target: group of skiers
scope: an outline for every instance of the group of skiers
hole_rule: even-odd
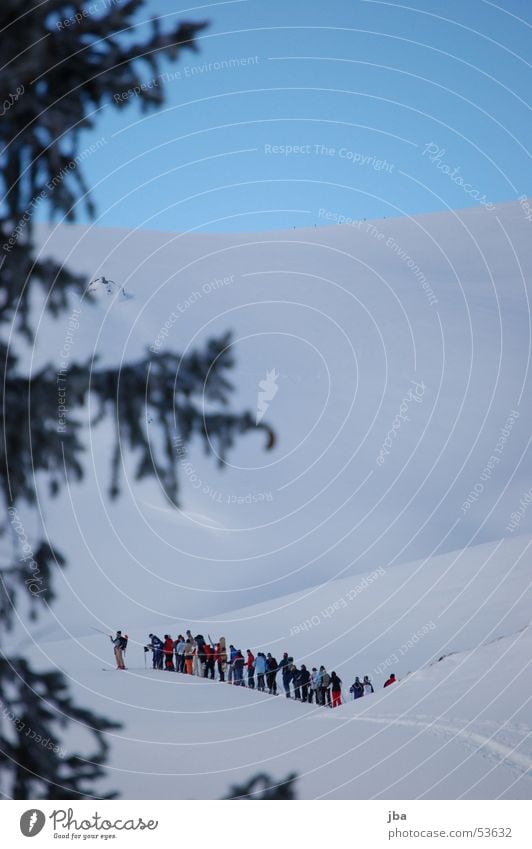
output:
[[[356,699],[374,693],[374,687],[366,674],[361,682],[358,675],[350,688],[350,692],[355,700]],[[397,681],[394,673],[391,673],[384,685],[384,689]]]
[[[333,708],[342,704],[342,681],[334,671],[329,674],[324,666],[308,668],[304,663],[298,668],[286,651],[280,662],[270,653],[258,652],[255,656],[249,648],[245,655],[231,643],[227,650],[225,637],[221,637],[217,643],[206,641],[201,633],[195,636],[187,629],[186,636],[179,635],[175,641],[166,633],[162,639],[153,633],[149,633],[149,642],[144,648],[145,653],[151,651],[153,668],[198,676],[215,680],[217,669],[219,681],[240,686],[244,686],[274,695],[278,694],[276,675],[281,674],[282,686],[286,697],[309,703]],[[358,675],[350,689],[354,699],[375,692],[367,675],[360,682]],[[386,687],[395,682],[395,675],[391,674],[384,686]]]

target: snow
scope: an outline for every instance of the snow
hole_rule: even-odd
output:
[[[530,665],[532,633],[529,623],[531,593],[529,560],[532,538],[525,536],[391,569],[363,588],[351,604],[291,638],[288,624],[312,619],[352,589],[353,580],[340,580],[319,591],[290,596],[238,611],[209,626],[215,638],[221,634],[243,648],[271,650],[278,660],[286,649],[300,662],[336,669],[343,680],[345,705],[333,710],[299,703],[284,696],[279,675],[277,697],[243,688],[149,668],[145,669],[141,641],[148,638],[141,617],[129,627],[128,672],[113,670],[110,641],[87,630],[62,640],[39,640],[39,655],[66,671],[78,699],[126,722],[124,731],[112,733],[112,761],[107,786],[120,788],[125,798],[220,798],[230,786],[264,770],[280,780],[293,770],[299,775],[298,792],[301,798],[529,798],[532,760]],[[348,689],[355,674],[369,674],[377,690],[374,695],[350,702]],[[392,670],[401,681],[384,691],[381,686]],[[184,623],[164,623],[172,635],[184,630]],[[205,622],[193,623],[193,632],[205,630]],[[363,585],[363,575],[354,579],[355,587]]]
[[[275,449],[264,452],[264,434],[243,436],[222,471],[193,444],[181,466],[181,507],[169,509],[156,481],[135,482],[132,459],[125,457],[123,494],[117,502],[107,500],[111,425],[88,429],[87,475],[52,502],[41,492],[40,520],[70,566],[55,576],[60,598],[36,624],[21,623],[31,636],[33,661],[65,670],[76,700],[124,722],[124,729],[112,735],[111,764],[101,790],[117,788],[125,798],[215,798],[262,769],[279,779],[296,770],[302,798],[530,798],[532,751],[527,705],[530,699],[530,555],[532,512],[525,509],[515,530],[508,525],[530,485],[529,288],[532,266],[528,223],[518,203],[495,207],[332,227],[256,234],[175,234],[76,227],[38,228],[42,254],[57,256],[92,280],[105,275],[132,297],[97,290],[95,304],[72,303],[81,310],[71,349],[72,362],[97,354],[102,365],[133,361],[151,347],[184,352],[229,329],[234,332],[233,408],[258,414],[260,383],[269,385],[266,419],[278,433]],[[337,670],[347,690],[355,675],[371,675],[376,694],[332,711],[221,684],[145,669],[142,647],[150,631],[175,635],[188,627],[252,650],[289,651],[298,662]],[[68,321],[43,315],[33,348],[18,351],[30,369],[59,361]],[[90,627],[129,633],[128,672],[113,671],[110,641]],[[381,686],[391,670],[402,680],[384,692]],[[36,519],[27,516],[28,531],[37,531]],[[74,748],[80,731],[68,732]]]

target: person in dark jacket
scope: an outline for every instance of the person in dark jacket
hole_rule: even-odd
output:
[[[276,677],[278,669],[278,665],[276,659],[272,657],[271,653],[268,653],[266,662],[267,670],[266,677],[268,689],[269,694],[273,694],[277,695],[277,690]]]
[[[301,668],[298,675],[298,690],[300,687],[301,693],[301,698],[303,702],[307,702],[309,693],[310,673],[307,669],[305,664],[302,664]]]
[[[233,663],[234,684],[238,686],[244,686],[244,682],[243,677],[245,662],[242,652],[238,650],[235,656]]]
[[[332,700],[331,707],[334,708],[341,705],[341,688],[342,682],[338,675],[333,671],[331,674],[331,680]]]
[[[301,700],[301,695],[299,683],[299,678],[300,670],[298,670],[295,664],[291,664],[290,668],[291,676],[291,680],[293,685],[294,691],[294,700]]]
[[[185,669],[185,662],[184,653],[185,643],[185,639],[183,635],[179,635],[174,644],[176,661],[176,672],[184,673]]]
[[[250,649],[247,649],[247,656],[245,665],[247,672],[247,686],[253,690],[255,686],[254,676],[255,668],[255,658]]]
[[[396,677],[394,673],[391,673],[384,685],[384,689],[385,688],[396,682]]]
[[[350,687],[350,691],[353,695],[353,699],[358,699],[364,695],[364,689],[363,685],[358,676],[356,676],[355,681]]]
[[[170,636],[166,634],[164,639],[163,650],[165,669],[167,671],[174,671],[173,654],[174,656],[174,642]]]
[[[291,697],[290,690],[290,684],[294,682],[297,669],[293,657],[288,656],[287,660],[287,664],[283,666],[282,671],[283,688],[284,688],[286,697],[289,698]]]
[[[163,643],[160,638],[153,634],[149,634],[149,641],[148,647],[152,652],[152,663],[153,669],[163,669],[163,655],[162,651],[163,647]]]
[[[331,678],[329,674],[326,670],[324,666],[320,666],[320,686],[319,690],[320,700],[320,704],[323,706],[330,706],[331,704],[330,688]]]

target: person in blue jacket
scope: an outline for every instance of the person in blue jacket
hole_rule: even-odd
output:
[[[359,676],[356,676],[354,683],[350,686],[350,691],[353,695],[353,699],[357,699],[364,696],[364,684],[360,681]]]
[[[232,643],[231,645],[230,643],[228,660],[227,667],[227,683],[232,684],[234,683],[234,661],[237,654],[237,650]]]
[[[163,643],[160,638],[153,634],[149,634],[150,643],[148,647],[152,650],[152,657],[153,669],[163,669]]]
[[[282,659],[279,663],[278,668],[282,673],[282,677],[283,687],[287,698],[290,698],[290,682],[292,679],[292,672],[293,658],[289,657],[287,652],[285,652]]]
[[[241,651],[237,649],[234,659],[233,664],[234,680],[234,684],[238,686],[244,686],[243,674],[244,672],[245,660]]]

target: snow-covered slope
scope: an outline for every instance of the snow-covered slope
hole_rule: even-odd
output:
[[[532,269],[529,225],[518,202],[489,210],[479,209],[316,229],[260,234],[172,234],[63,227],[39,230],[43,254],[53,253],[91,279],[103,273],[135,296],[128,301],[101,290],[98,305],[73,304],[80,312],[69,351],[71,362],[96,352],[102,363],[128,362],[152,345],[159,350],[189,350],[210,335],[234,331],[234,409],[257,409],[259,383],[275,368],[278,388],[265,415],[279,435],[275,450],[266,454],[262,435],[244,437],[222,471],[194,445],[181,463],[182,511],[169,510],[155,482],[139,486],[129,475],[121,501],[111,505],[105,495],[109,474],[109,432],[104,425],[90,432],[88,478],[42,511],[52,539],[64,536],[65,522],[72,526],[66,553],[79,565],[65,576],[79,596],[98,595],[102,620],[109,621],[118,610],[129,616],[129,602],[165,616],[198,616],[226,611],[380,565],[387,566],[509,535],[508,526],[530,484],[529,285]],[[69,323],[66,315],[58,323],[44,316],[31,353],[33,365],[59,360]],[[525,511],[515,532],[532,531],[532,514]],[[76,604],[67,588],[68,611]]]
[[[529,798],[532,790],[532,729],[530,723],[532,629],[529,624],[532,593],[529,564],[532,538],[522,536],[510,541],[485,545],[392,570],[334,582],[322,590],[279,599],[225,616],[223,621],[193,624],[244,648],[271,650],[278,659],[285,649],[310,667],[323,664],[343,677],[345,706],[333,711],[216,682],[144,668],[142,643],[152,619],[129,624],[128,672],[112,670],[110,644],[106,638],[82,629],[62,640],[38,638],[37,662],[55,663],[68,674],[77,699],[126,722],[124,730],[112,736],[112,763],[107,786],[119,787],[127,798],[218,798],[231,784],[247,780],[262,770],[279,779],[296,770],[299,776],[298,793],[305,798]],[[348,689],[355,675],[369,674],[376,687],[375,695],[350,703]],[[162,622],[162,631],[183,632],[186,623]],[[383,682],[392,670],[401,682],[383,691]]]
[[[181,464],[181,510],[169,509],[156,482],[135,482],[131,457],[124,460],[128,475],[120,501],[108,501],[110,424],[87,431],[87,473],[83,483],[72,483],[56,501],[41,498],[39,518],[23,514],[30,535],[40,522],[68,559],[69,567],[56,576],[59,600],[31,631],[40,663],[56,663],[70,675],[76,697],[127,723],[113,746],[113,770],[108,783],[129,797],[216,796],[261,766],[279,777],[296,768],[301,774],[300,793],[311,796],[519,795],[531,792],[522,772],[531,752],[522,711],[530,691],[526,674],[530,647],[527,548],[532,530],[530,482],[530,223],[517,203],[497,207],[323,228],[259,234],[175,234],[61,226],[38,229],[41,254],[58,257],[91,280],[103,274],[125,288],[128,298],[99,289],[97,304],[75,303],[77,328],[43,314],[33,348],[17,351],[32,369],[51,361],[59,367],[68,333],[68,363],[98,354],[100,364],[128,362],[148,349],[185,351],[231,329],[234,335],[234,408],[257,410],[264,381],[276,384],[265,415],[279,436],[273,452],[265,453],[262,435],[242,437],[222,471],[193,444]],[[387,672],[396,671],[403,680],[395,692],[329,713],[219,685],[145,672],[140,646],[149,631],[175,633],[192,626],[250,648],[264,647],[335,667],[346,682],[355,674],[371,674],[380,688]],[[101,670],[110,648],[103,636],[89,636],[91,626],[129,632],[131,671],[122,679]],[[492,770],[483,756],[495,758],[516,742],[519,756]],[[503,718],[508,728],[473,756],[471,752]]]

